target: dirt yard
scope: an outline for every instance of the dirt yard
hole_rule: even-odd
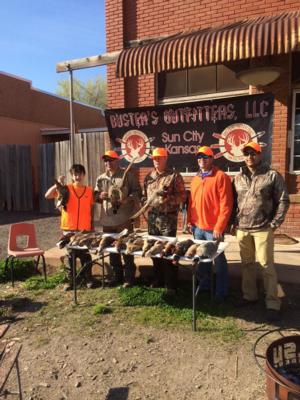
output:
[[[197,332],[192,332],[190,319],[177,325],[167,321],[165,315],[156,307],[149,307],[147,315],[142,307],[124,307],[119,304],[118,289],[79,289],[79,306],[74,306],[71,293],[63,293],[60,286],[50,290],[27,291],[21,283],[13,290],[9,284],[1,284],[0,289],[0,305],[4,311],[1,321],[12,321],[5,340],[19,342],[23,345],[20,357],[21,378],[25,400],[103,400],[197,400],[259,400],[266,399],[263,374],[256,365],[252,352],[255,341],[265,332],[276,327],[264,324],[264,309],[262,300],[252,309],[237,312],[230,306],[214,306],[205,311],[199,298]],[[41,217],[36,214],[27,214],[28,220],[36,223],[40,247],[46,248],[53,247],[59,235],[59,217]],[[300,296],[298,287],[288,284],[284,289],[288,295],[284,300],[284,316],[281,326],[285,328],[299,328],[300,322],[299,304]],[[24,220],[24,215],[7,213],[0,216],[0,233],[2,240],[0,244],[1,259],[5,258],[9,223]],[[96,303],[104,304],[112,308],[112,313],[98,314],[93,311]],[[11,389],[16,386],[16,378],[13,373],[7,387]],[[217,325],[227,322],[220,335],[217,331]],[[227,333],[232,331],[241,333],[232,337]],[[258,351],[264,352],[266,343]],[[270,336],[269,342],[278,336]]]

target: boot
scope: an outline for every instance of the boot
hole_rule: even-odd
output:
[[[65,268],[65,278],[66,282],[63,287],[63,291],[68,291],[73,289],[73,277],[72,270],[70,265],[66,265]]]

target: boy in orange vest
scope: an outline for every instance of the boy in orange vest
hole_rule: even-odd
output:
[[[72,183],[67,184],[69,196],[65,209],[61,208],[61,228],[65,234],[83,230],[88,231],[92,230],[92,217],[93,195],[93,188],[89,186],[84,185],[85,169],[83,165],[79,164],[73,164],[70,169],[70,173],[72,177]],[[91,262],[91,257],[88,251],[80,250],[75,250],[75,255],[80,259],[82,266]],[[68,254],[69,262],[69,267],[67,270],[67,277],[68,281],[64,287],[65,291],[72,289],[73,278],[72,273],[71,254]],[[58,197],[57,186],[56,183],[46,191],[45,198],[48,199],[53,199]],[[91,267],[86,268],[84,277],[88,288],[92,288],[92,283]],[[64,184],[64,177],[60,176],[57,180],[62,184]]]

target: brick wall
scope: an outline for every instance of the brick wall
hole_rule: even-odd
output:
[[[227,0],[188,0],[183,1],[175,0],[139,0],[135,1],[129,0],[110,0],[106,5],[107,37],[107,51],[122,50],[125,43],[131,40],[172,34],[191,29],[200,29],[242,20],[246,18],[277,14],[281,12],[299,10],[299,0],[238,0],[234,2]],[[289,56],[284,56],[272,57],[272,64],[282,66],[283,72],[280,78],[268,87],[268,91],[273,91],[275,98],[272,161],[273,166],[284,175],[288,183],[290,193],[298,193],[300,189],[300,177],[288,174],[289,164],[289,151],[287,147],[290,116],[288,110],[291,104],[291,98],[289,68]],[[110,108],[147,106],[155,104],[155,75],[142,76],[137,78],[118,79],[115,75],[115,65],[109,65],[108,70],[108,104]],[[283,230],[300,236],[300,203],[294,202],[291,207]],[[141,182],[145,173],[145,169],[141,169],[140,174]]]
[[[111,52],[122,49],[124,41],[124,25],[123,2],[114,0],[112,1],[106,1],[106,39],[107,51]],[[124,79],[116,79],[115,69],[115,65],[113,64],[107,66],[107,83],[108,87],[107,100],[109,108],[121,108],[125,106],[124,91]]]
[[[121,50],[126,42],[130,40],[168,35],[191,29],[201,29],[262,15],[271,15],[286,11],[299,10],[299,1],[295,0],[284,1],[280,0],[238,0],[234,2],[227,0],[188,0],[183,2],[178,0],[139,0],[135,1],[129,0],[111,0],[106,2],[106,19],[107,51]],[[154,75],[149,75],[137,78],[130,78],[129,90],[124,95],[124,79],[115,78],[115,66],[111,64],[108,68],[108,95],[109,107],[113,107],[117,104],[122,106],[125,102],[131,106],[137,106],[154,105],[155,95]]]

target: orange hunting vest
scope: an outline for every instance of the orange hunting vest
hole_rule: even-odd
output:
[[[77,188],[74,187],[73,184],[67,184],[70,194],[69,199],[66,207],[67,209],[66,211],[62,209],[61,220],[61,230],[91,230],[92,215],[91,211],[93,202],[93,191],[92,187],[88,186]]]

